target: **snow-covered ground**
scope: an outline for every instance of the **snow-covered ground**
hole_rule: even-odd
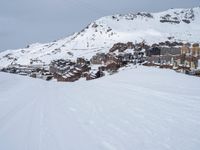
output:
[[[80,81],[73,83],[66,83],[48,82],[10,74],[0,73],[0,149],[3,150],[199,150],[200,144],[200,78],[178,74],[170,70],[164,70],[153,68],[139,67],[136,69],[127,69],[117,74],[89,82],[85,81]]]

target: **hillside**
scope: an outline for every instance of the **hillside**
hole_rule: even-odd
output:
[[[52,82],[46,82],[41,80],[15,75],[0,73],[0,149],[5,150],[63,150],[67,149],[72,150],[131,150],[135,149],[144,150],[167,150],[171,149],[176,150],[198,150],[200,145],[200,132],[199,128],[200,124],[200,93],[199,78],[182,75],[169,70],[162,70],[154,68],[139,67],[136,69],[127,69],[119,73],[112,76],[108,76],[99,80],[94,80],[90,82],[80,81],[71,84]]]
[[[50,43],[40,44],[35,44],[29,45],[25,48],[20,49],[16,50],[8,50],[0,53],[0,67],[4,67],[15,63],[19,64],[26,65],[30,64],[30,62],[34,62],[34,64],[49,64],[52,60],[64,58],[65,59],[70,59],[74,60],[78,57],[82,56],[86,58],[91,58],[91,56],[98,52],[108,52],[109,48],[111,48],[114,43],[121,42],[140,42],[144,40],[148,43],[152,44],[156,42],[161,42],[169,40],[171,41],[186,42],[200,42],[199,34],[200,28],[200,6],[195,8],[187,9],[171,9],[163,12],[155,13],[147,13],[143,12],[137,13],[132,13],[124,15],[115,15],[103,17],[93,22],[81,31],[72,35],[72,36],[55,41]]]

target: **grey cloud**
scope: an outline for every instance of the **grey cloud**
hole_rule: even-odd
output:
[[[187,8],[196,6],[200,5],[200,0],[183,0],[179,1],[175,0],[113,0],[58,0],[13,0],[15,1],[7,0],[1,0],[0,3],[0,50],[10,49],[23,47],[30,43],[39,42],[45,42],[52,41],[59,38],[64,37],[73,33],[80,30],[92,21],[100,17],[117,13],[123,13],[142,11],[154,12],[159,11],[165,10],[171,8],[175,8],[179,7]]]

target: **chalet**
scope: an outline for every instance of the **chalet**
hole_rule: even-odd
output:
[[[189,46],[185,44],[181,47],[181,55],[191,55],[191,50]]]
[[[49,80],[53,79],[53,74],[48,71],[46,71],[42,73],[42,79],[49,81]],[[36,77],[37,77],[37,76],[36,75]]]
[[[50,63],[50,65],[49,69],[52,74],[54,73],[58,73],[62,74],[70,70],[71,66],[75,65],[75,63],[74,63],[69,60],[66,60],[61,59],[53,61]]]
[[[114,64],[112,63],[119,65],[119,67],[122,63],[118,57],[117,55],[109,53],[108,55],[107,53],[107,60],[105,64],[106,66],[110,64]]]
[[[92,80],[96,79],[96,77],[95,73],[91,73],[86,75],[86,80]]]
[[[198,43],[194,43],[193,45],[189,44],[184,44],[181,48],[181,58],[178,60],[181,66],[187,66],[191,68],[192,70],[197,69],[198,69],[199,65],[199,62],[198,64],[200,57],[200,48]]]
[[[190,73],[188,72],[192,72],[191,71],[190,67],[186,66],[179,66],[175,69],[174,70],[178,72],[182,72],[188,74]]]
[[[88,65],[84,64],[82,65],[78,65],[78,64],[73,67],[75,68],[71,70],[74,70],[81,73],[81,74],[85,72],[89,72],[91,69]]]
[[[129,53],[122,53],[124,54],[120,54],[117,56],[118,58],[119,59],[123,62],[131,62],[133,59],[133,54]]]
[[[33,72],[36,72],[38,70],[42,70],[43,68],[43,70],[45,69],[40,66],[36,66],[32,65],[31,66],[25,65],[13,64],[15,65],[10,65],[7,67],[2,69],[2,71],[10,73],[18,74],[23,75],[29,75]]]
[[[180,55],[181,53],[181,48],[179,47],[169,47],[163,46],[165,47],[160,47],[161,52],[160,55]]]
[[[141,49],[139,50],[135,50],[132,57],[133,59],[133,61],[132,61],[134,64],[139,63],[144,63],[142,62],[146,61],[146,50],[145,49]]]
[[[149,49],[146,51],[147,56],[149,57],[153,56],[157,56],[161,55],[161,49],[158,47],[153,47]]]
[[[158,44],[153,44],[147,51],[147,56],[150,57],[153,55],[180,55],[181,53],[181,48],[180,48],[183,44],[184,43],[172,42],[167,41],[165,42],[161,42]]]
[[[103,71],[99,70],[95,72],[88,73],[86,77],[86,80],[91,80],[103,77],[105,74],[104,75]]]
[[[77,58],[76,64],[82,65],[87,64],[85,65],[90,65],[90,61],[89,61],[84,58],[80,57],[81,58]]]
[[[179,46],[183,43],[180,43],[176,42],[172,43],[168,41],[161,43],[159,43],[159,45],[154,44],[151,48],[147,50],[147,56],[148,56],[146,60],[151,64],[159,64],[161,68],[177,68],[179,66],[180,62],[180,56],[182,52],[182,48]]]
[[[79,75],[81,74],[69,72],[68,73],[62,74],[54,73],[54,78],[56,78],[58,82],[73,82],[78,80],[78,78],[79,80],[81,76]]]
[[[200,48],[198,43],[194,43],[191,48],[190,45],[184,44],[181,48],[181,54],[183,55],[184,54],[188,56],[200,57]]]
[[[191,51],[193,56],[198,57],[200,58],[200,48],[198,43],[194,43],[192,46],[192,47]]]
[[[157,56],[156,55],[149,57],[148,56],[146,60],[148,60],[146,61],[152,64],[159,64],[160,66],[167,65],[171,66],[176,67],[180,64],[180,55],[175,55],[165,54],[167,55],[163,55]]]
[[[123,52],[127,49],[133,49],[134,47],[133,43],[131,42],[127,42],[129,43],[117,43],[113,45],[113,46],[109,51],[109,52],[113,52],[118,51],[119,52]]]
[[[79,76],[81,75],[77,73],[73,74],[74,73],[69,73],[67,74],[66,74],[62,77],[64,78],[66,82],[73,82],[79,80],[81,76]]]
[[[106,62],[108,58],[107,59],[107,54],[103,53],[97,53],[96,55],[92,57],[90,61],[92,65],[93,64],[102,64],[106,63]]]
[[[40,78],[46,80],[51,80],[53,76],[49,71],[47,66],[46,65],[40,66],[42,65],[24,65],[14,64],[7,67],[8,68],[3,68],[2,71],[5,72],[17,74],[25,76],[33,77],[34,78]]]
[[[198,67],[198,60],[200,60],[196,57],[190,55],[190,56],[185,55],[181,55],[179,59],[176,60],[177,64],[180,66],[186,66],[192,69],[197,69]]]
[[[152,55],[154,56],[148,57],[147,56],[147,60],[149,63],[160,64],[161,62],[160,56]]]
[[[105,71],[112,72],[116,72],[120,67],[120,65],[114,62],[111,63],[107,65],[106,65],[105,69],[107,70]]]
[[[54,73],[54,78],[58,80],[57,81],[69,82],[73,82],[81,78],[82,76],[83,78],[83,73],[84,75],[87,71],[88,73],[91,68],[86,65],[81,65],[77,64],[75,65],[70,69],[64,73],[60,73],[58,72]]]

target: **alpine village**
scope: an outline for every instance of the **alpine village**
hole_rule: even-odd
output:
[[[2,68],[1,71],[4,72],[28,76],[35,78],[40,78],[48,81],[51,80],[55,80],[61,82],[73,82],[79,80],[80,78],[84,78],[87,80],[91,80],[99,78],[104,76],[107,74],[113,74],[117,72],[120,68],[127,67],[131,65],[142,65],[151,67],[155,67],[174,70],[174,71],[200,77],[200,48],[199,43],[192,43],[173,42],[167,41],[156,44],[148,45],[144,42],[134,44],[133,42],[123,43],[115,43],[108,53],[96,53],[89,61],[83,57],[78,58],[74,61],[66,59],[67,60],[61,59],[52,61],[49,65],[44,64],[42,65],[35,65],[30,61],[30,65],[26,65],[12,64],[5,68]]]

